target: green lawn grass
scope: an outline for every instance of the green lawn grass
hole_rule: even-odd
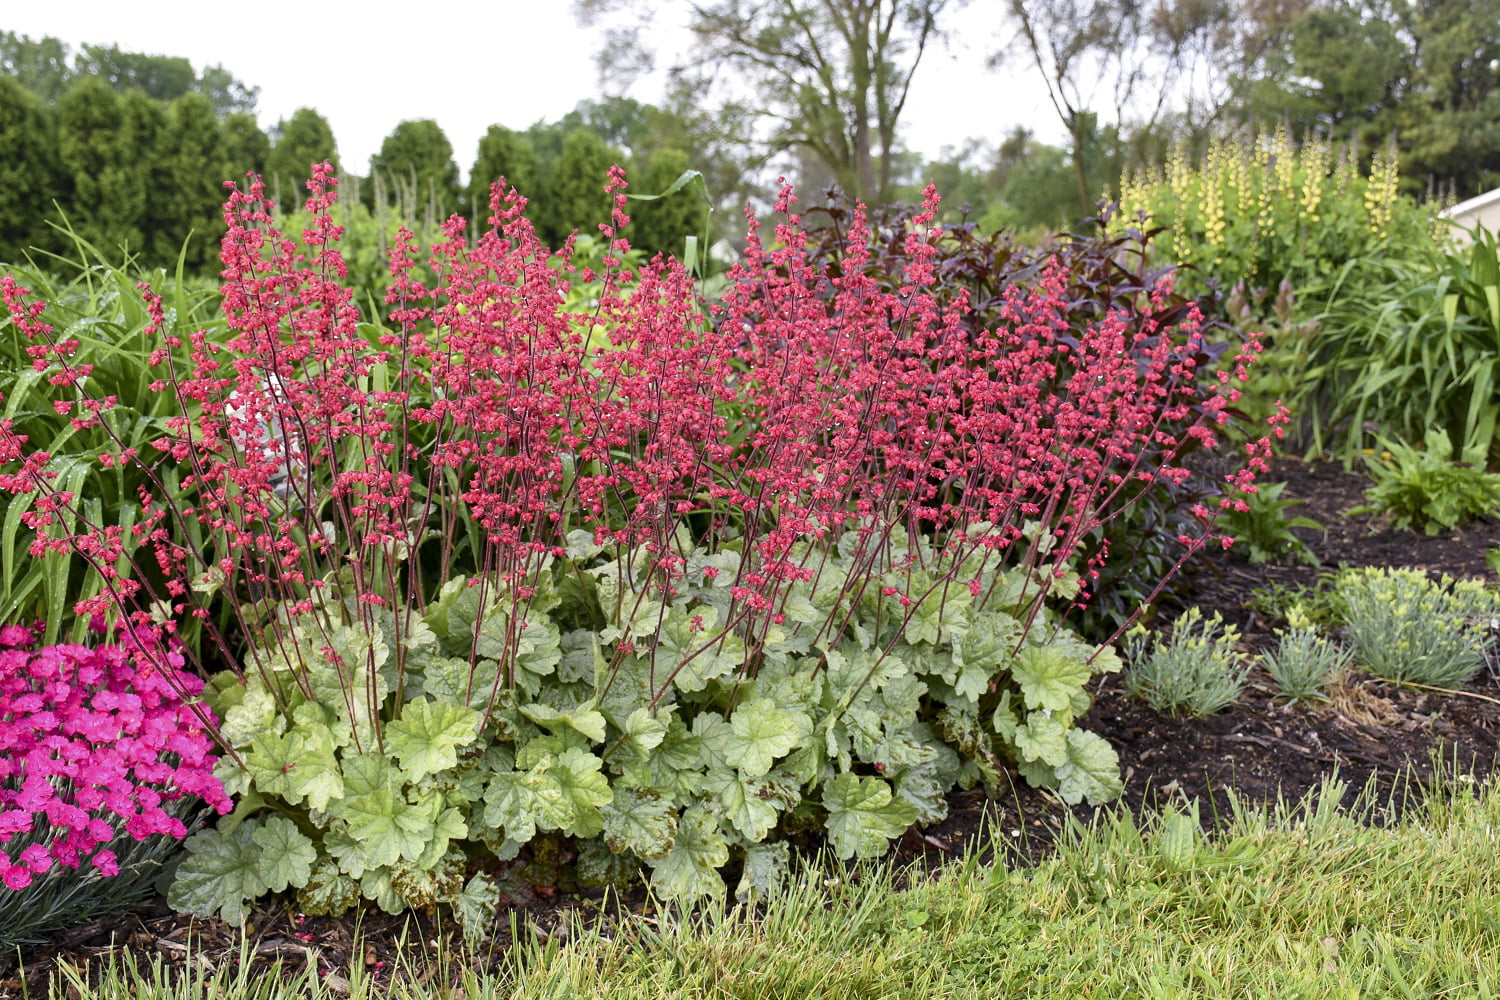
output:
[[[1168,810],[1139,825],[1122,811],[1066,829],[1056,854],[1033,869],[981,864],[978,846],[938,877],[898,892],[904,874],[875,865],[805,867],[788,892],[756,916],[740,911],[681,922],[664,913],[603,928],[575,924],[567,935],[515,949],[507,976],[489,977],[444,968],[419,988],[420,957],[396,973],[394,987],[300,973],[279,979],[226,969],[189,976],[121,959],[91,986],[78,971],[62,969],[53,992],[73,998],[263,998],[379,996],[402,998],[693,998],[1265,997],[1270,998],[1493,997],[1500,988],[1500,786],[1477,787],[1460,774],[1401,811],[1402,798],[1365,795],[1351,808],[1337,808],[1344,787],[1333,780],[1306,802],[1269,809],[1237,806],[1213,837],[1201,833],[1193,809]],[[430,985],[457,978],[452,990]],[[1371,821],[1402,813],[1384,826]]]

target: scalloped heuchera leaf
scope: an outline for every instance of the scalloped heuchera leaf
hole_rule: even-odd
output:
[[[862,777],[847,773],[839,775],[824,785],[823,804],[828,813],[827,826],[831,842],[840,858],[846,860],[856,856],[863,858],[878,856],[888,849],[890,840],[904,833],[916,821],[917,810],[911,803],[894,796],[889,785],[881,779],[873,776]]]
[[[322,858],[312,869],[308,881],[297,893],[297,907],[303,913],[310,916],[339,916],[355,906],[361,900],[359,882],[341,871],[337,862],[332,856]]]
[[[732,714],[729,721],[731,733],[724,739],[723,753],[746,777],[759,777],[768,773],[776,760],[802,744],[812,731],[812,722],[807,714],[799,709],[783,709],[770,699],[762,698],[741,705]]]
[[[729,855],[728,845],[714,816],[703,807],[694,805],[685,810],[678,824],[677,836],[670,853],[652,866],[651,887],[662,898],[686,905],[700,898],[723,896],[726,887],[717,870],[727,863]]]
[[[1091,806],[1114,800],[1123,790],[1117,753],[1104,739],[1089,731],[1074,729],[1068,733],[1068,760],[1057,769],[1058,793],[1067,804],[1074,805],[1086,799]]]
[[[1041,762],[1056,768],[1066,762],[1068,754],[1067,739],[1068,729],[1060,718],[1044,712],[1033,712],[1028,714],[1026,721],[1015,729],[1014,738],[1016,748],[1024,760]]]
[[[790,849],[785,842],[752,844],[745,850],[745,861],[735,895],[738,902],[747,903],[766,899],[777,893],[785,882],[790,866]]]
[[[472,877],[452,902],[454,913],[460,925],[467,948],[477,949],[492,927],[498,909],[501,893],[491,878],[482,872]]]
[[[418,781],[427,775],[455,768],[458,760],[457,750],[473,741],[482,716],[474,709],[451,704],[438,704],[425,698],[406,703],[402,710],[402,718],[386,725],[386,747],[396,757],[409,780]]]
[[[185,854],[168,892],[168,903],[174,910],[203,917],[218,916],[227,923],[241,925],[249,915],[248,902],[267,890],[256,870],[260,848],[252,842],[253,820],[242,824],[227,836],[214,829],[201,830],[185,841]]]
[[[579,706],[570,712],[545,704],[529,704],[520,706],[520,712],[532,721],[555,734],[565,727],[586,737],[597,744],[605,739],[605,718],[590,702]]]
[[[252,832],[252,842],[262,850],[254,862],[255,873],[267,891],[279,892],[291,887],[300,887],[306,884],[317,856],[312,841],[302,834],[291,820],[280,816],[272,816],[264,819]]]
[[[378,754],[356,754],[344,760],[345,797],[330,804],[330,815],[347,823],[349,835],[363,854],[366,871],[393,864],[401,858],[419,858],[426,846],[438,817],[440,802],[429,800],[416,804],[408,802],[401,789],[400,772],[388,758]]]
[[[1059,634],[1046,646],[1028,645],[1017,654],[1012,671],[1028,709],[1046,709],[1056,712],[1070,712],[1073,696],[1088,683],[1092,673],[1087,659],[1093,647],[1086,647],[1070,636]]]
[[[629,852],[644,860],[661,860],[671,851],[677,832],[677,809],[672,801],[651,790],[621,788],[615,790],[612,800],[603,807],[603,837],[610,850],[618,854]]]
[[[732,827],[750,843],[758,843],[775,827],[783,811],[787,811],[801,799],[794,782],[782,774],[754,777],[733,770],[720,769],[712,771],[704,780],[702,789],[712,797],[719,810]]]
[[[239,824],[227,835],[216,828],[198,831],[185,842],[186,852],[168,892],[168,903],[175,909],[204,917],[216,915],[230,924],[242,924],[249,915],[248,902],[268,892],[307,884],[316,855],[311,841],[300,833],[289,819],[273,816],[263,821],[253,817]]]

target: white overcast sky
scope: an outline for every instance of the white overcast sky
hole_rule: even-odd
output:
[[[593,56],[597,35],[575,23],[568,0],[493,0],[461,3],[381,2],[345,6],[275,0],[131,2],[127,0],[6,0],[0,28],[32,37],[56,36],[76,51],[83,43],[116,44],[124,50],[187,57],[197,70],[217,62],[247,84],[259,87],[258,112],[264,128],[304,106],[315,107],[332,125],[341,158],[351,171],[363,174],[384,137],[403,119],[434,118],[450,139],[460,171],[468,172],[481,136],[492,123],[522,130],[540,119],[553,120],[599,92]],[[929,157],[972,136],[996,143],[1016,124],[1030,126],[1043,140],[1058,141],[1061,131],[1035,73],[986,71],[985,58],[1009,37],[999,0],[975,0],[953,19],[949,45],[929,50],[919,68],[901,127],[907,145]],[[628,94],[648,103],[661,95],[649,79]],[[670,24],[662,24],[661,37],[671,38]]]

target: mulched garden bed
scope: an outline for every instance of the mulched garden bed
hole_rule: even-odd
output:
[[[1227,812],[1227,791],[1261,802],[1295,801],[1316,788],[1336,769],[1353,794],[1373,779],[1381,789],[1417,794],[1438,763],[1476,781],[1488,780],[1500,754],[1500,672],[1487,671],[1463,695],[1397,690],[1369,679],[1339,688],[1326,707],[1287,706],[1274,699],[1269,678],[1255,677],[1244,697],[1227,711],[1205,719],[1172,718],[1128,697],[1119,676],[1105,678],[1084,727],[1104,736],[1118,751],[1127,788],[1119,804],[1138,814],[1164,802],[1199,798],[1206,823]],[[1335,465],[1279,460],[1267,481],[1287,480],[1285,495],[1305,502],[1292,512],[1316,518],[1325,529],[1298,531],[1327,570],[1340,566],[1409,566],[1460,577],[1496,578],[1483,559],[1487,550],[1500,546],[1500,522],[1492,518],[1436,538],[1392,529],[1371,516],[1349,516],[1349,509],[1363,502],[1366,480]],[[142,910],[75,929],[28,956],[24,974],[7,964],[0,973],[0,996],[45,995],[48,971],[59,957],[79,965],[121,948],[179,964],[191,953],[206,967],[239,961],[240,933],[216,921],[192,921],[171,913],[160,900]],[[314,959],[336,988],[354,962],[381,976],[402,962],[401,948],[426,950],[414,967],[431,968],[435,930],[430,923],[367,913],[362,921],[300,918],[282,910],[268,908],[251,921],[249,946],[259,962],[283,960],[292,966]],[[891,854],[892,864],[938,866],[960,854],[968,840],[999,829],[1014,863],[1044,855],[1069,810],[1051,794],[1018,786],[994,801],[978,790],[953,794],[948,819],[933,829],[910,832]],[[1192,578],[1191,599],[1239,625],[1250,649],[1272,644],[1277,623],[1256,609],[1253,591],[1270,586],[1313,586],[1321,569],[1310,565],[1251,565],[1240,552],[1208,555]],[[531,893],[502,914],[487,961],[501,962],[513,926],[538,937],[565,934],[568,914],[603,915],[644,906],[643,894],[607,900],[599,893],[568,892],[566,886],[550,893]]]

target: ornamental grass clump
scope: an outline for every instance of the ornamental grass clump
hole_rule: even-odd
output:
[[[658,896],[684,904],[729,891],[719,871],[735,861],[744,899],[770,892],[788,868],[787,831],[820,826],[841,858],[875,856],[913,823],[940,820],[953,785],[1000,787],[1012,768],[1070,802],[1109,800],[1121,789],[1114,751],[1075,724],[1089,706],[1088,680],[1120,666],[1110,647],[1080,640],[1068,623],[1104,555],[1086,546],[1144,485],[1180,482],[1186,448],[1213,448],[1255,352],[1253,342],[1213,371],[1192,309],[1171,325],[1138,324],[1118,310],[1070,323],[1064,265],[1054,261],[1006,292],[993,328],[966,329],[963,300],[940,307],[932,296],[935,192],[904,239],[905,284],[885,290],[863,274],[871,244],[861,215],[851,228],[842,272],[812,266],[789,189],[780,194],[774,244],[760,243],[756,219],[721,302],[704,306],[683,266],[665,257],[628,269],[623,174],[611,170],[602,274],[538,243],[518,194],[495,187],[489,230],[471,242],[458,218],[427,253],[433,288],[414,278],[419,251],[407,233],[396,241],[386,319],[361,316],[342,282],[331,171],[322,165],[310,185],[306,258],[277,229],[258,181],[229,195],[223,252],[228,338],[165,335],[150,359],[178,411],[149,450],[103,455],[103,461],[186,469],[191,500],[172,500],[152,482],[130,531],[153,559],[115,574],[125,552],[119,529],[57,530],[76,498],[56,488],[45,457],[0,434],[12,491],[32,491],[36,546],[86,555],[109,584],[101,598],[80,606],[162,623],[199,622],[209,646],[201,660],[229,665],[205,689],[226,754],[216,772],[241,802],[234,820],[192,836],[168,898],[178,908],[241,922],[258,896],[293,889],[303,913],[339,913],[367,899],[386,909],[449,907],[471,939],[488,931],[504,882],[573,854],[583,883],[624,882],[645,873]],[[1180,533],[1183,555],[1224,540],[1214,522],[1263,472],[1271,441],[1262,438]],[[59,385],[78,387],[68,351],[8,278],[6,304]],[[599,288],[587,312],[567,308],[570,281]],[[86,423],[109,404],[92,400],[74,413]]]
[[[1207,716],[1218,712],[1237,701],[1244,688],[1249,667],[1247,656],[1235,647],[1240,635],[1237,626],[1225,623],[1217,610],[1206,620],[1195,606],[1175,620],[1170,637],[1148,640],[1144,629],[1136,631],[1125,640],[1128,666],[1125,676],[1129,693],[1145,700],[1155,711]]]
[[[149,630],[138,629],[98,648],[75,644],[36,647],[37,630],[18,626],[0,627],[0,883],[0,951],[44,940],[52,933],[130,905],[148,894],[163,865],[206,805],[225,814],[231,805],[212,769],[216,760],[208,730],[215,720],[202,706],[185,703],[180,695],[202,688],[200,679],[181,672],[182,657],[157,645]]]
[[[1452,689],[1464,686],[1484,667],[1490,624],[1500,612],[1500,599],[1479,580],[1456,580],[1446,575],[1436,582],[1417,569],[1362,568],[1341,573],[1337,589],[1346,609],[1347,629],[1358,658],[1371,675],[1394,682]]]

